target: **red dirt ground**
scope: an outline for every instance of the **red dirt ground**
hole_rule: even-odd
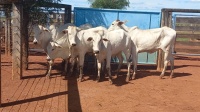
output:
[[[53,70],[51,79],[45,79],[46,65],[45,55],[39,55],[36,53],[29,56],[29,70],[24,71],[24,75],[22,80],[17,79],[11,80],[12,68],[12,64],[10,56],[1,55],[2,57],[2,104],[0,110],[2,112],[34,112],[45,112],[49,111],[54,112],[126,112],[200,112],[200,70],[200,56],[175,56],[175,71],[173,79],[169,79],[169,67],[164,79],[160,79],[159,76],[161,72],[156,70],[156,65],[139,65],[138,69],[139,69],[135,80],[132,80],[128,83],[125,82],[126,72],[126,66],[124,66],[117,80],[114,76],[114,84],[111,85],[108,81],[108,78],[101,78],[101,82],[97,83],[95,82],[96,74],[92,67],[86,67],[84,77],[85,81],[81,82],[77,82],[76,77],[72,77],[66,80],[61,75],[61,59],[57,59]],[[116,72],[112,72],[113,76]]]

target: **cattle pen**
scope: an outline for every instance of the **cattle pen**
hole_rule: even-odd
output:
[[[1,43],[1,49],[0,90],[0,100],[1,106],[0,111],[8,111],[12,112],[17,111],[56,111],[60,112],[69,111],[121,111],[125,110],[128,111],[139,111],[143,108],[146,112],[151,109],[154,111],[181,111],[186,110],[196,111],[200,110],[198,106],[199,102],[199,99],[194,99],[200,96],[200,92],[194,90],[200,87],[194,84],[198,82],[199,72],[194,70],[200,68],[199,64],[200,58],[198,52],[187,54],[180,52],[174,54],[176,66],[175,67],[175,78],[171,80],[158,80],[157,76],[160,74],[156,70],[161,70],[163,67],[163,53],[160,51],[156,53],[150,54],[145,53],[140,55],[140,61],[139,70],[137,79],[128,83],[124,81],[126,70],[123,66],[119,78],[114,80],[114,86],[108,85],[106,79],[98,84],[93,81],[94,72],[96,73],[89,64],[86,70],[85,82],[79,84],[74,77],[73,77],[68,80],[63,79],[60,72],[62,67],[60,59],[56,60],[53,72],[53,77],[49,80],[45,78],[46,65],[45,54],[38,52],[27,52],[36,46],[32,44],[28,43],[27,32],[26,15],[22,9],[23,5],[16,0],[12,0],[12,2],[8,0],[8,2],[0,2],[0,11],[5,11],[5,26],[3,32],[5,32],[5,42]],[[74,15],[74,21],[77,26],[82,24],[89,23],[95,26],[101,25],[102,26],[108,27],[111,21],[118,19],[128,20],[128,26],[137,25],[143,29],[149,29],[164,26],[168,26],[173,28],[174,22],[173,13],[179,12],[188,13],[200,13],[200,10],[184,9],[162,9],[161,12],[151,12],[106,10],[86,8],[75,8]],[[65,8],[65,16],[64,23],[71,23],[71,6],[63,4],[49,4],[41,7],[50,7]],[[113,67],[115,69],[117,60],[114,60]],[[199,48],[199,42],[195,41],[197,48]],[[190,102],[186,101],[190,98],[194,100]],[[125,103],[121,105],[117,103],[121,102]],[[3,94],[3,99],[2,96],[2,89],[4,89]],[[135,16],[134,21],[130,20]],[[188,87],[193,85],[193,89]],[[188,104],[185,108],[184,103]],[[10,23],[12,19],[14,23]],[[132,87],[132,91],[128,90]],[[181,93],[181,97],[177,95]],[[145,85],[144,81],[148,82]],[[181,89],[176,88],[175,86],[179,87]],[[169,94],[173,96],[166,96]],[[143,102],[150,102],[148,103],[141,103]],[[184,88],[188,89],[187,92]],[[91,17],[97,15],[97,17]],[[190,96],[191,93],[194,96]],[[183,46],[177,48],[182,48]],[[164,94],[163,96],[159,94]]]

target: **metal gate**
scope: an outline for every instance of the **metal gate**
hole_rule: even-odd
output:
[[[99,26],[103,26],[107,28],[108,28],[113,21],[118,19],[123,21],[124,20],[129,21],[125,24],[130,27],[137,26],[141,29],[159,28],[160,27],[161,13],[159,12],[153,12],[135,11],[130,11],[114,10],[92,9],[94,8],[81,8],[75,7],[74,10],[74,22],[76,26],[80,26],[80,25],[88,23],[92,25],[94,27]],[[157,52],[151,54],[149,53],[143,52],[145,53],[139,53],[138,59],[138,63],[151,64],[156,64],[157,62]],[[115,62],[119,60],[114,59]],[[126,62],[126,60],[123,61]]]
[[[176,55],[187,55],[196,56],[200,55],[200,31],[200,14],[198,14],[184,13],[180,14],[177,13],[173,15],[173,20],[174,20],[173,24],[173,28],[176,30],[177,34],[175,47]]]

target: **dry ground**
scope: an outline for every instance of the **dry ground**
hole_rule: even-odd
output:
[[[45,79],[46,65],[45,55],[40,55],[36,54],[29,56],[29,70],[24,71],[24,75],[22,80],[17,79],[11,80],[12,66],[11,58],[8,56],[2,55],[2,103],[1,112],[39,112],[82,112],[80,111],[87,112],[199,112],[200,110],[200,56],[193,56],[189,57],[183,56],[175,56],[175,73],[173,79],[169,79],[169,67],[164,79],[159,79],[160,71],[156,71],[156,65],[139,65],[138,69],[138,73],[135,80],[132,80],[128,83],[125,82],[126,72],[126,66],[124,66],[118,78],[114,78],[114,84],[110,85],[107,78],[101,77],[101,82],[97,83],[95,82],[96,74],[93,68],[88,66],[85,70],[84,81],[78,83],[75,76],[65,80],[63,75],[61,77],[61,60],[57,59],[53,70],[51,79]],[[112,72],[113,76],[116,72]],[[112,68],[115,68],[114,64]]]

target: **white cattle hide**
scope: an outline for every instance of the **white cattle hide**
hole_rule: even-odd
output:
[[[48,45],[47,46],[47,54],[49,55],[50,59],[51,59],[50,64],[51,65],[49,69],[50,69],[47,74],[50,76],[51,69],[54,59],[59,58],[61,58],[65,60],[64,74],[68,73],[67,72],[67,66],[69,62],[70,55],[68,38],[63,37],[61,38],[56,41],[50,41]],[[70,73],[72,73],[73,67],[74,62],[73,64],[72,62],[72,66],[70,70]]]
[[[48,43],[52,40],[52,36],[49,30],[48,29],[43,27],[44,26],[38,25],[34,25],[33,28],[34,33],[34,37],[37,42],[41,47],[43,49],[44,49],[45,52],[47,52],[47,47]]]
[[[171,73],[170,77],[171,79],[174,73],[174,59],[172,53],[173,48],[174,46],[176,35],[176,31],[168,27],[164,27],[146,30],[142,30],[137,27],[128,28],[122,21],[117,20],[112,23],[112,24],[109,28],[109,30],[122,29],[128,32],[131,37],[132,43],[133,41],[132,52],[132,58],[134,66],[134,72],[132,78],[133,80],[135,77],[135,76],[137,69],[138,53],[143,52],[149,52],[151,53],[156,51],[159,49],[163,50],[165,54],[164,59],[164,68],[160,76],[161,78],[163,77],[167,67],[168,62],[170,62],[171,68]]]
[[[96,41],[91,41],[94,37],[95,39],[96,40],[101,40],[101,34],[103,34],[98,31],[94,30],[95,28],[93,30],[93,28],[85,30],[77,30],[77,28],[76,27],[72,28],[75,30],[69,30],[68,28],[68,33],[70,38],[70,35],[74,35],[72,36],[75,40],[76,46],[73,46],[71,49],[71,54],[72,58],[74,58],[78,57],[79,59],[80,73],[79,77],[79,81],[82,81],[83,77],[83,72],[84,60],[85,54],[89,52],[93,52],[93,48],[97,47],[99,47],[94,45],[96,45],[95,43]],[[72,31],[74,32],[71,32]]]
[[[53,41],[55,41],[64,36],[65,34],[62,32],[63,30],[68,28],[68,26],[74,26],[74,24],[70,23],[66,23],[68,24],[60,25],[50,25],[49,30],[51,32],[52,36],[51,37]],[[34,36],[34,38],[33,43],[36,44],[37,44],[38,40],[39,39]],[[40,30],[35,30],[36,27],[34,27],[38,25],[34,25],[33,28],[34,33],[36,33]]]
[[[35,31],[34,35],[38,42],[44,50],[45,51],[47,55],[47,59],[49,63],[49,65],[47,75],[49,78],[51,71],[52,67],[54,60],[54,59],[58,58],[62,58],[62,59],[66,60],[64,72],[65,74],[67,71],[67,67],[69,55],[70,55],[69,50],[68,38],[63,37],[57,40],[58,41],[53,41],[52,37],[52,33],[46,28],[42,27],[44,26],[38,25],[36,26],[34,26],[34,33]]]
[[[52,30],[51,31],[53,40],[55,41],[64,36],[66,34],[62,32],[64,31],[63,30],[68,28],[69,26],[73,26],[75,25],[71,23],[67,23],[67,24],[56,26],[53,27],[52,25],[51,28]]]
[[[98,81],[100,77],[101,63],[105,58],[106,60],[106,68],[108,72],[109,78],[109,80],[112,84],[112,78],[110,68],[111,57],[113,56],[117,56],[119,60],[119,65],[118,67],[119,71],[122,64],[123,60],[122,55],[122,51],[125,55],[127,60],[128,72],[127,74],[129,75],[130,71],[130,65],[129,60],[131,53],[131,40],[127,33],[123,30],[119,29],[120,30],[116,30],[107,32],[105,38],[101,39],[104,41],[99,41],[101,45],[100,46],[100,47],[97,51],[99,50],[99,54],[98,52],[95,52],[97,58],[98,68],[98,76],[97,81]],[[92,41],[95,41],[95,37],[94,40]],[[93,49],[94,51],[96,50],[94,49]]]
[[[83,30],[89,29],[92,28],[92,25],[91,25],[87,23],[86,24],[80,25],[79,28]]]
[[[91,28],[93,27],[89,24],[84,24],[78,27],[74,26],[68,26],[68,28],[63,30],[63,33],[67,35],[64,36],[68,36],[70,45],[70,47],[75,46],[76,46],[75,37],[76,39],[77,33],[78,32],[82,30],[86,30]]]

